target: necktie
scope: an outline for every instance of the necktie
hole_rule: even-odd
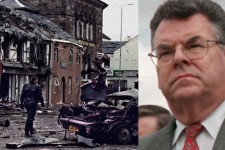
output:
[[[196,141],[197,136],[198,136],[203,129],[204,127],[199,123],[197,124],[196,124],[186,127],[185,130],[186,137],[184,146],[183,150],[199,150],[199,148]]]

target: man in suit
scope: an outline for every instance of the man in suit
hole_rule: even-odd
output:
[[[158,8],[150,24],[152,40],[152,50],[149,55],[156,67],[158,78],[158,85],[166,99],[174,118],[174,120],[161,130],[151,135],[144,136],[139,142],[139,150],[185,150],[189,149],[202,150],[225,150],[225,120],[225,57],[225,12],[219,5],[212,1],[208,0],[168,0]],[[190,138],[190,130],[197,135]]]

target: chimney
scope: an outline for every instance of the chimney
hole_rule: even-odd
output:
[[[131,39],[131,36],[127,36],[125,40],[128,41],[132,40]]]

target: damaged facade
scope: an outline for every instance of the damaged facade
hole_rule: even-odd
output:
[[[42,87],[45,100],[48,104],[55,104],[59,101],[62,101],[66,103],[78,103],[80,93],[80,75],[82,64],[78,62],[82,60],[82,47],[72,36],[65,32],[55,24],[41,15],[33,8],[20,1],[10,0],[0,2],[0,70],[0,99],[7,101],[17,101],[18,103],[23,85],[29,80],[29,76],[36,75],[39,77],[39,83]]]
[[[80,44],[84,47],[83,64],[83,69],[85,70],[88,68],[95,68],[94,63],[96,59],[98,53],[102,53],[102,38],[103,10],[109,5],[99,0],[50,0],[52,1],[46,0],[23,0],[26,2],[39,9],[42,15],[48,18],[55,23],[62,27],[62,29],[73,35],[78,42]],[[84,78],[89,79],[91,78],[90,73],[89,76],[85,76]]]
[[[52,52],[52,59],[51,67],[54,68],[53,72],[51,77],[53,82],[51,82],[51,99],[52,104],[55,104],[59,102],[66,103],[80,104],[80,92],[81,94],[80,88],[81,84],[82,57],[83,53],[82,51],[82,47],[72,44],[72,43],[60,40],[54,39],[53,41],[54,47],[53,45],[54,48]]]

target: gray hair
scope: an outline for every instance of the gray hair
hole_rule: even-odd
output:
[[[151,42],[153,47],[153,41],[155,34],[156,31],[161,21],[165,19],[173,19],[171,18],[185,19],[197,13],[199,13],[207,17],[209,21],[210,21],[218,39],[220,41],[224,43],[225,41],[225,12],[222,7],[218,4],[210,0],[168,0],[158,8],[150,24],[151,34]]]

